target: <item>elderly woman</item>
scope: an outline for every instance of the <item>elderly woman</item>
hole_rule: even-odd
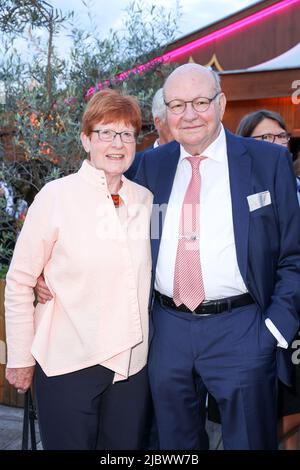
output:
[[[141,113],[136,99],[109,90],[96,93],[87,105],[82,122],[81,142],[88,156],[77,173],[46,184],[31,206],[17,242],[8,274],[5,297],[8,358],[6,379],[22,393],[30,388],[34,373],[40,430],[44,449],[136,449],[141,448],[149,395],[146,366],[148,340],[148,317],[147,310],[150,285],[151,260],[149,238],[149,224],[152,196],[148,190],[126,179],[123,175],[134,159],[137,137],[141,128]],[[39,304],[34,308],[34,286],[42,271],[53,298],[46,304]]]

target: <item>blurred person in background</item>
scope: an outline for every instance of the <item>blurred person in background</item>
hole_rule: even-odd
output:
[[[299,204],[300,207],[300,149],[297,153],[296,158],[294,162],[294,169],[296,176],[297,189],[297,193]]]
[[[292,381],[292,385],[288,386],[279,380],[278,401],[279,433],[279,440],[284,450],[295,450],[299,448],[300,405],[300,364],[294,364],[291,371]],[[288,148],[290,137],[287,127],[281,115],[273,111],[263,109],[251,113],[244,116],[238,126],[236,133],[241,136],[246,137],[250,137],[267,142],[274,143]],[[220,419],[216,403],[209,395],[208,415],[210,420],[220,423]],[[288,361],[292,364],[293,341],[289,348],[287,356]],[[300,167],[299,172],[295,171],[297,177],[298,199],[300,205],[300,192],[299,194],[300,181],[298,176],[300,173]]]
[[[174,139],[171,132],[167,122],[167,108],[164,102],[163,92],[163,88],[159,88],[154,95],[152,103],[152,116],[154,125],[158,136],[151,147],[142,151],[137,153],[133,163],[126,173],[126,177],[130,179],[134,178],[137,172],[140,162],[144,155],[145,151],[156,148],[160,145],[166,144],[170,142]]]

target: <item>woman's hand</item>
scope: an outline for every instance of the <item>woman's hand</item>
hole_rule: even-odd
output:
[[[16,368],[6,368],[6,377],[7,381],[17,389],[18,393],[24,393],[29,389],[31,385],[34,372],[35,366],[28,366],[30,367]]]
[[[44,278],[42,274],[38,279],[34,291],[38,302],[44,304],[48,301],[50,301],[53,297],[49,289],[48,288]]]

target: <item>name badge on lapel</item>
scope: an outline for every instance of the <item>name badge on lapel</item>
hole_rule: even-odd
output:
[[[264,191],[258,193],[247,196],[247,199],[249,207],[250,212],[254,211],[258,209],[268,205],[271,204],[271,196],[269,191]]]

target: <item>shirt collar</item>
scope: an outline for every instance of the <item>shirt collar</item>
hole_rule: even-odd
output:
[[[105,172],[96,168],[89,163],[87,159],[85,159],[82,164],[81,168],[79,169],[78,174],[86,181],[96,187],[103,190],[108,191],[108,188],[106,179]],[[119,194],[126,205],[130,199],[130,183],[127,178],[122,175],[121,179],[122,181],[122,186],[119,191]]]
[[[79,169],[78,174],[86,181],[94,186],[95,186],[104,190],[107,190],[107,183],[105,174],[103,170],[100,170],[96,168],[89,163],[87,159],[85,159],[82,164],[81,168]]]
[[[218,136],[205,150],[202,155],[217,162],[223,162],[226,158],[227,153],[226,138],[225,131],[223,126],[221,123],[221,128],[220,132]],[[191,155],[186,151],[182,145],[180,145],[180,155],[179,162]]]
[[[119,191],[119,194],[121,198],[125,205],[129,205],[127,204],[131,201],[130,192],[130,183],[131,183],[123,174],[121,178],[122,182],[122,185]]]

